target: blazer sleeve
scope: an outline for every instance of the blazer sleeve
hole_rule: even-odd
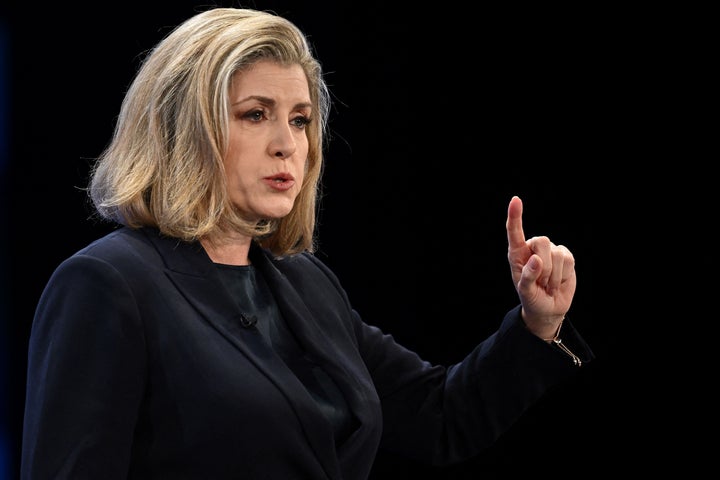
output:
[[[534,336],[524,327],[519,306],[509,311],[496,332],[478,345],[459,363],[448,367],[431,364],[395,342],[393,337],[366,323],[355,313],[355,328],[361,352],[372,377],[382,404],[383,426],[382,448],[434,465],[446,465],[467,459],[488,447],[515,423],[526,410],[554,385],[577,372],[579,368],[566,353]],[[567,318],[563,326],[563,340],[568,340],[577,355],[585,362],[593,359],[593,353]]]
[[[89,256],[77,255],[64,261],[52,275],[39,301],[30,335],[21,466],[22,480],[126,478],[136,417],[145,382],[146,359],[142,326],[134,296],[126,282],[114,268],[105,262]]]

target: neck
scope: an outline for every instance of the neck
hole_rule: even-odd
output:
[[[253,238],[242,235],[237,235],[230,237],[207,239],[201,239],[200,242],[206,252],[213,262],[230,265],[249,265],[249,249]]]

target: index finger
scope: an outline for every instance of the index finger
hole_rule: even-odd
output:
[[[508,215],[506,224],[508,243],[509,248],[512,249],[525,246],[525,237],[522,225],[522,217],[523,205],[521,199],[517,196],[513,196],[510,201],[508,208]]]

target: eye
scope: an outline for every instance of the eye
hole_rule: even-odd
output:
[[[261,110],[251,110],[243,115],[242,117],[246,119],[250,120],[254,122],[258,122],[264,119],[265,116],[263,111]]]
[[[290,123],[296,127],[300,129],[304,129],[307,125],[311,123],[311,119],[307,117],[303,116],[299,116],[294,118],[293,118]]]

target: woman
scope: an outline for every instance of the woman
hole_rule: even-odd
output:
[[[121,226],[64,261],[50,278],[36,310],[30,344],[21,474],[23,479],[63,478],[282,479],[367,479],[379,447],[439,466],[459,462],[489,446],[552,386],[572,375],[594,355],[566,317],[576,289],[573,253],[545,237],[524,238],[521,199],[511,198],[507,217],[508,259],[520,302],[503,319],[498,331],[478,345],[462,362],[448,367],[428,363],[361,318],[334,273],[314,255],[317,205],[330,100],[322,72],[303,33],[287,20],[270,13],[246,9],[216,8],[195,15],[170,33],[146,58],[123,102],[114,138],[93,169],[89,193],[99,215]]]

